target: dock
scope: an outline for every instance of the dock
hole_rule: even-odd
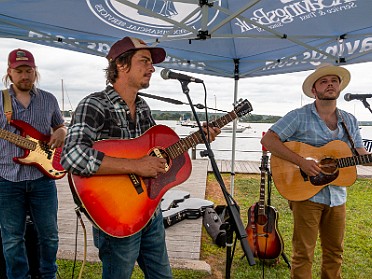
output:
[[[91,262],[99,262],[98,249],[93,245],[92,232],[92,226],[89,220],[82,214],[83,226],[77,219],[75,209],[76,207],[68,184],[67,177],[57,180],[58,197],[59,201],[58,221],[60,242],[57,258],[73,260],[75,257],[79,260],[85,259]],[[210,267],[205,261],[200,260],[200,255],[202,224],[202,217],[195,219],[186,219],[167,228],[166,229],[166,240],[169,257],[173,268],[185,268],[204,271],[211,272]],[[192,160],[192,172],[188,180],[172,189],[185,191],[190,193],[190,197],[195,198],[205,199],[205,195],[207,176],[208,172],[212,171],[209,160],[199,159],[197,160]],[[260,162],[246,161],[236,161],[234,167],[234,173],[254,173],[258,175]],[[372,178],[372,167],[361,166],[357,166],[358,178]],[[231,160],[218,160],[216,163],[221,173],[231,173]],[[85,245],[83,225],[85,228],[86,234],[86,247]]]

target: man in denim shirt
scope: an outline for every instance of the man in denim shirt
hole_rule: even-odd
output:
[[[94,142],[108,138],[129,139],[139,137],[155,124],[150,108],[144,100],[137,95],[138,91],[148,87],[151,77],[155,70],[153,64],[160,63],[166,58],[165,49],[147,46],[141,39],[126,37],[113,44],[106,58],[110,61],[106,72],[107,86],[105,90],[89,95],[80,102],[75,112],[69,128],[61,160],[62,164],[66,169],[79,176],[132,174],[142,177],[155,177],[166,172],[166,159],[147,155],[136,159],[112,157],[93,148]],[[110,235],[94,226],[94,236],[95,244],[99,249],[99,256],[103,265],[102,279],[130,279],[136,260],[147,278],[156,279],[170,279],[172,275],[166,248],[165,233],[161,211],[157,209],[153,216],[146,226],[132,235],[120,238]],[[209,128],[211,140],[221,131],[217,128]],[[110,185],[99,185],[110,190]],[[123,215],[132,213],[122,211]]]
[[[275,156],[290,162],[299,167],[307,176],[316,176],[322,171],[316,160],[303,157],[290,149],[282,142],[293,141],[309,144],[316,147],[320,147],[334,140],[341,140],[351,146],[347,132],[341,123],[344,122],[354,143],[356,149],[360,155],[368,153],[363,146],[357,120],[353,115],[337,108],[337,100],[341,92],[348,84],[350,80],[350,72],[342,67],[325,64],[319,67],[307,77],[303,84],[303,91],[309,98],[315,98],[315,102],[294,110],[287,114],[271,127],[260,142]],[[334,279],[341,278],[341,269],[346,218],[346,187],[327,185],[309,199],[300,201],[288,201],[293,214],[294,226],[292,244],[293,248],[291,278],[312,279],[312,264],[318,233],[322,244],[321,279]]]

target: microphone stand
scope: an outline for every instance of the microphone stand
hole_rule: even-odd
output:
[[[150,94],[142,92],[138,92],[138,95],[166,102],[177,105],[190,105],[190,103],[187,103],[174,99]],[[192,105],[199,109],[206,109],[204,108],[211,110],[228,113],[227,111],[218,109],[216,108],[205,107],[205,106],[201,104]]]
[[[372,114],[372,111],[369,104],[366,99],[367,98],[364,98],[361,100],[365,108],[367,108]]]
[[[236,236],[240,241],[243,251],[248,261],[249,265],[255,265],[254,257],[248,243],[247,234],[241,219],[239,211],[239,207],[227,190],[221,175],[214,157],[213,151],[211,150],[209,141],[207,140],[194,107],[192,104],[192,101],[189,95],[188,81],[180,81],[182,88],[183,92],[187,97],[189,103],[193,114],[197,123],[201,136],[205,144],[207,150],[203,152],[202,156],[208,156],[212,166],[213,172],[217,181],[220,186],[227,204],[228,220],[227,218],[228,223],[226,231],[227,240],[226,247],[226,278],[229,279],[233,255],[231,251],[233,237],[233,233],[235,230]]]

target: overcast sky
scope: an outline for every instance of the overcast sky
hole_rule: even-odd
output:
[[[105,88],[105,79],[103,70],[107,65],[106,58],[34,44],[14,39],[0,39],[0,74],[2,78],[6,72],[7,66],[7,57],[10,51],[17,48],[25,48],[33,53],[41,76],[38,87],[51,92],[56,96],[60,104],[66,110],[73,110],[81,99],[92,92],[99,91]],[[251,78],[240,79],[238,83],[238,98],[248,99],[253,107],[253,114],[277,115],[282,116],[289,111],[312,101],[302,93],[302,82],[310,72],[297,73]],[[345,66],[351,73],[351,82],[341,95],[338,104],[340,108],[355,114],[358,120],[372,120],[372,114],[361,101],[355,100],[348,102],[344,101],[343,95],[347,93],[366,94],[372,94],[372,84],[371,80],[372,62]],[[204,80],[207,90],[207,106],[212,108],[216,105],[219,110],[231,111],[234,98],[234,80],[230,78],[224,78],[187,73],[187,74]],[[161,68],[156,68],[156,72],[153,74],[149,88],[142,91],[147,93],[175,99],[187,103],[187,99],[182,90],[180,83],[176,80],[163,80],[160,76]],[[189,105],[175,105],[147,98],[146,99],[152,109],[169,110],[189,110]],[[204,92],[202,84],[189,83],[190,95],[194,104],[204,103]],[[62,79],[64,86],[64,105],[62,105]],[[372,103],[372,98],[367,100]]]

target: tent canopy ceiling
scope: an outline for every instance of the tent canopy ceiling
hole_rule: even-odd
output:
[[[125,36],[133,36],[141,38],[149,44],[164,47],[168,53],[167,60],[158,66],[191,72],[236,78],[293,72],[314,69],[319,63],[346,64],[366,62],[372,60],[372,1],[358,0],[254,0],[250,1],[232,0],[190,0],[180,1],[140,0],[134,1],[122,0],[8,0],[1,1],[0,20],[0,37],[13,38],[50,46],[103,56],[107,54],[110,47],[115,41]]]

